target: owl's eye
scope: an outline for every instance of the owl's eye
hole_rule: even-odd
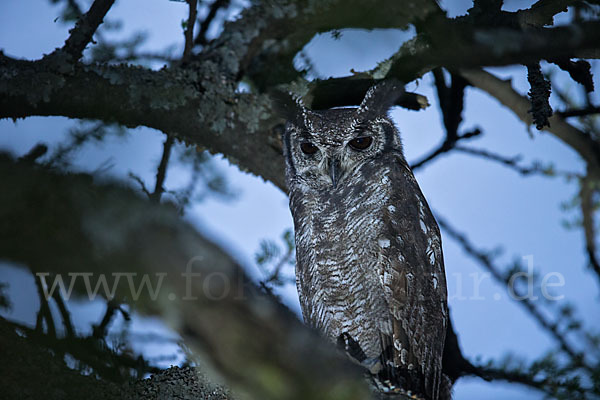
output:
[[[317,152],[318,148],[313,144],[309,142],[305,142],[301,143],[300,147],[303,153],[308,154],[313,154]]]
[[[361,137],[357,137],[353,139],[348,143],[350,147],[354,149],[355,150],[364,150],[368,148],[371,144],[372,142],[372,138],[368,136],[363,136]]]

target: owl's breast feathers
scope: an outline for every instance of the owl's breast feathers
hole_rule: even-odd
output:
[[[411,171],[401,159],[390,153],[387,162],[382,161],[377,168],[369,164],[363,165],[334,190],[319,192],[303,191],[299,188],[292,188],[290,195],[296,230],[297,260],[297,280],[301,305],[306,322],[346,349],[350,356],[370,370],[383,390],[404,389],[437,399],[441,378],[441,364],[447,319],[446,286],[439,229]]]

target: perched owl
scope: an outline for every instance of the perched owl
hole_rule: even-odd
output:
[[[297,286],[304,319],[311,326],[342,347],[350,357],[368,370],[377,388],[385,392],[405,391],[429,399],[449,398],[442,373],[442,360],[447,318],[447,292],[439,228],[404,156],[398,132],[386,112],[404,91],[397,82],[384,82],[370,89],[359,107],[314,111],[305,108],[298,102],[284,132],[284,150],[291,211],[294,219],[297,258],[296,271]]]

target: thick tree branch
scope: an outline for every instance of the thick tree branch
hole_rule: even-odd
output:
[[[56,59],[33,62],[19,61],[0,55],[0,117],[18,118],[33,115],[55,115],[111,121],[130,127],[142,125],[158,129],[188,143],[203,146],[212,152],[223,154],[243,170],[250,171],[284,188],[283,161],[279,136],[273,128],[280,122],[274,115],[269,96],[235,92],[237,77],[244,73],[246,66],[260,66],[266,51],[261,44],[271,38],[288,37],[287,43],[303,43],[316,32],[339,27],[374,27],[399,26],[417,18],[425,18],[436,10],[435,6],[406,10],[404,6],[393,8],[360,5],[355,9],[345,2],[327,3],[322,10],[300,2],[286,7],[277,3],[252,7],[242,13],[240,19],[226,25],[223,34],[205,49],[188,68],[153,71],[124,66],[82,66],[73,70]],[[486,62],[503,64],[531,56],[530,47],[540,44],[539,51],[547,51],[553,54],[588,48],[600,30],[593,31],[594,23],[587,23],[577,28],[557,28],[529,36],[519,32],[483,31],[473,36],[474,43],[459,44],[458,50],[472,52],[476,57],[443,53],[452,45],[437,49],[419,39],[405,45],[399,56],[391,60],[389,74],[412,80],[448,55],[451,64]],[[317,83],[312,103],[325,107],[346,104],[350,98],[355,104],[373,82],[372,75]],[[307,37],[292,39],[294,29],[300,24]],[[514,46],[505,49],[490,47],[490,41],[498,46],[509,41]],[[321,93],[334,93],[325,101],[320,101]],[[417,98],[414,108],[423,105]],[[339,90],[339,82],[346,90]],[[318,90],[326,84],[327,90]]]
[[[575,2],[572,0],[539,0],[528,9],[517,11],[516,14],[518,20],[521,26],[535,26],[554,25],[554,16],[559,13],[567,11],[569,5],[571,5]]]
[[[267,39],[289,34],[300,24],[308,36],[326,27],[347,26],[375,27],[379,25],[395,26],[400,21],[406,23],[416,15],[426,15],[428,7],[418,7],[407,13],[399,6],[394,8],[393,14],[376,4],[369,5],[356,1],[356,9],[346,2],[339,1],[318,5],[305,1],[291,4],[274,2],[259,4],[244,11],[239,19],[227,24],[219,38],[211,42],[188,68],[153,71],[127,66],[81,66],[73,70],[71,65],[55,58],[35,62],[19,61],[0,55],[0,117],[18,118],[33,115],[60,115],[72,118],[100,119],[106,121],[115,121],[127,127],[146,126],[158,129],[188,143],[202,146],[215,153],[221,153],[243,170],[252,172],[284,189],[283,160],[279,134],[272,129],[281,121],[274,115],[268,95],[236,94],[237,79]]]
[[[582,51],[596,51],[600,46],[600,22],[597,21],[563,27],[524,31],[510,28],[477,28],[465,23],[451,23],[436,19],[432,24],[439,33],[433,38],[420,35],[405,43],[392,58],[371,71],[352,76],[326,80],[326,89],[319,90],[320,82],[316,83],[310,94],[313,103],[317,103],[322,108],[344,104],[344,97],[362,98],[367,88],[376,82],[375,77],[383,76],[396,78],[403,82],[410,82],[437,67],[441,66],[452,69],[531,63],[536,63],[541,59],[559,57],[575,57]],[[336,97],[327,93],[350,86],[357,78],[366,81],[356,86],[353,93],[348,93],[351,89],[344,90]],[[327,102],[321,98],[327,94]]]
[[[130,127],[145,126],[157,129],[187,143],[202,146],[214,153],[222,153],[243,170],[252,172],[284,189],[283,164],[279,136],[270,130],[281,121],[274,113],[268,96],[236,93],[233,83],[223,82],[214,63],[206,62],[198,70],[184,69],[167,69],[152,71],[130,66],[82,66],[67,74],[58,71],[46,60],[34,62],[16,60],[0,55],[0,74],[11,78],[0,83],[0,118],[18,118],[34,115],[60,115],[72,118],[97,119]]]
[[[280,19],[255,40],[243,64],[243,73],[262,92],[281,84],[286,84],[301,78],[303,74],[294,68],[293,60],[297,53],[318,33],[327,32],[337,29],[407,28],[410,23],[428,18],[432,15],[441,12],[435,0],[409,0],[402,2],[383,0],[374,0],[367,2],[359,0],[345,0],[314,3],[306,7],[304,2],[295,3],[302,12],[290,19]],[[323,7],[315,7],[317,3]]]
[[[84,175],[60,175],[13,162],[5,156],[0,156],[0,180],[11,189],[0,198],[0,252],[4,259],[24,264],[34,273],[52,272],[68,282],[70,273],[92,273],[92,286],[102,273],[111,288],[118,274],[134,273],[135,287],[144,279],[149,279],[153,289],[135,291],[125,282],[117,284],[114,297],[128,302],[142,312],[158,315],[184,337],[186,345],[227,379],[228,384],[260,399],[305,399],[331,396],[338,399],[363,399],[369,396],[361,373],[335,349],[307,328],[288,310],[268,296],[264,295],[245,277],[241,268],[234,260],[180,219],[175,209],[150,203],[136,195],[130,189],[108,184],[93,186],[91,177]],[[82,277],[74,282],[73,295],[85,295],[89,292]]]

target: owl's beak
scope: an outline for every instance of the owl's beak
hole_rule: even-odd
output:
[[[328,170],[330,177],[332,181],[333,188],[335,188],[342,174],[342,169],[340,160],[337,158],[331,158],[329,159],[328,160]]]

